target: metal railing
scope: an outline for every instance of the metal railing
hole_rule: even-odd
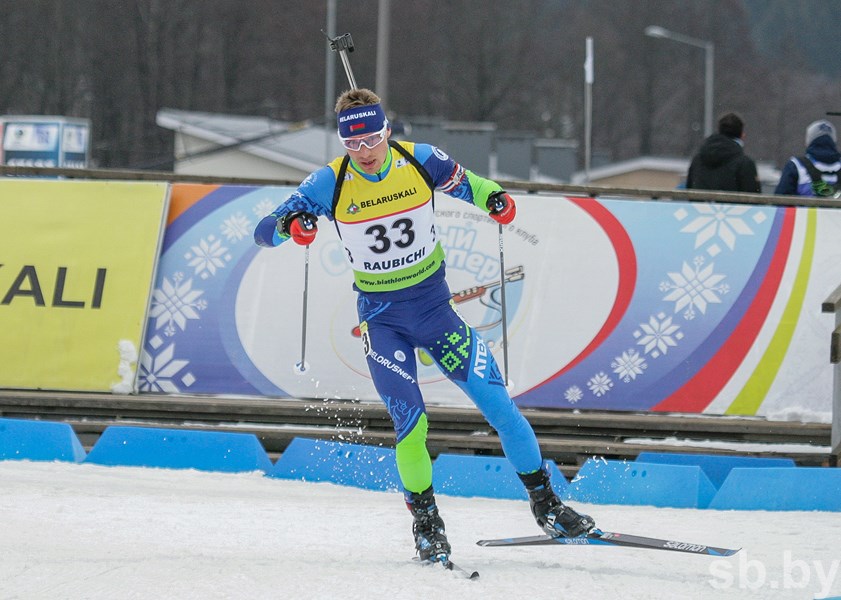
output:
[[[666,201],[679,200],[693,202],[784,206],[827,208],[841,209],[841,200],[822,198],[697,190],[629,188],[589,185],[558,184],[511,180],[496,180],[500,185],[510,191],[516,190],[531,193],[546,192],[578,197],[609,197]],[[5,166],[0,166],[0,176],[111,180],[160,181],[168,182],[246,185],[299,186],[300,180],[261,178],[242,178],[222,176],[192,175],[161,171],[104,169],[87,169]]]

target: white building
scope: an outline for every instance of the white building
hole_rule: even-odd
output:
[[[589,171],[589,184],[595,185],[628,189],[643,189],[670,190],[684,187],[690,162],[689,158],[675,158],[643,156],[628,160],[616,162],[593,168]],[[771,165],[763,163],[757,163],[757,170],[763,194],[772,194],[780,175],[780,171]],[[571,183],[578,185],[587,185],[588,174],[579,170],[571,177]]]
[[[298,183],[310,173],[344,152],[332,123],[329,128],[309,122],[289,123],[264,117],[229,115],[169,109],[161,109],[157,115],[157,124],[174,132],[174,172],[179,174],[280,180]],[[406,129],[411,140],[439,145],[467,167],[479,174],[505,180],[509,179],[583,185],[589,177],[589,184],[631,189],[678,189],[684,185],[689,163],[689,158],[642,157],[595,167],[587,174],[575,170],[578,144],[571,140],[541,139],[530,133],[499,132],[491,123],[457,123],[431,118],[407,119]],[[779,177],[779,170],[761,162],[757,166],[764,193],[772,193]]]
[[[299,181],[331,159],[344,153],[333,126],[326,133],[324,127],[307,123],[282,122],[264,117],[230,115],[167,109],[162,109],[157,114],[156,124],[174,132],[174,172],[181,174]]]

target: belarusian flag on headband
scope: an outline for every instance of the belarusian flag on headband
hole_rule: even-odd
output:
[[[344,138],[369,132],[378,132],[389,123],[381,106],[378,102],[377,104],[357,106],[341,111],[337,116],[338,133],[340,138]]]

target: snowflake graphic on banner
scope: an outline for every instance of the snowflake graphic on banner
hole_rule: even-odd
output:
[[[178,329],[185,331],[188,320],[196,320],[200,318],[198,312],[207,309],[207,301],[201,298],[203,291],[192,288],[193,279],[184,280],[184,273],[178,272],[173,275],[172,281],[164,277],[160,288],[156,288],[153,292],[150,313],[150,318],[154,320],[155,331],[163,328],[164,334],[169,337],[174,336]]]
[[[620,379],[626,383],[636,379],[637,376],[642,374],[647,367],[645,359],[635,349],[631,348],[623,352],[621,356],[617,357],[612,361],[610,366]]]
[[[251,236],[252,228],[252,224],[250,220],[239,211],[224,220],[220,227],[222,235],[230,242],[235,243]]]
[[[189,372],[183,372],[188,365],[190,361],[175,359],[175,344],[171,343],[155,355],[146,352],[142,352],[138,370],[138,389],[143,392],[153,392],[176,393],[182,391],[178,383],[187,388],[195,382],[195,377]],[[163,342],[159,336],[154,336],[149,343],[155,351],[162,346]]]
[[[721,302],[720,296],[729,292],[729,285],[722,282],[726,276],[714,273],[714,262],[704,267],[704,258],[700,256],[695,258],[693,262],[694,266],[690,266],[684,261],[681,271],[668,273],[670,281],[662,281],[659,287],[661,292],[669,292],[662,300],[675,303],[674,312],[684,311],[683,315],[686,320],[693,320],[696,316],[696,308],[701,314],[705,314],[709,304],[716,304]]]
[[[595,396],[600,397],[610,391],[614,384],[608,375],[603,372],[599,372],[588,380],[587,385],[588,388]]]
[[[224,268],[231,259],[228,249],[222,245],[222,241],[211,234],[205,239],[201,239],[197,245],[191,246],[190,252],[186,253],[185,258],[188,262],[188,266],[193,267],[197,275],[204,279],[215,275],[219,269]]]
[[[652,315],[646,323],[641,323],[639,327],[633,334],[637,340],[637,344],[644,346],[644,353],[654,358],[667,354],[669,348],[677,346],[679,341],[683,338],[683,334],[680,330],[680,326],[673,323],[672,317],[660,312],[656,316]]]
[[[734,251],[738,235],[754,235],[754,231],[746,220],[747,213],[753,209],[747,206],[734,206],[699,204],[693,207],[698,213],[679,231],[695,235],[695,249],[699,248],[709,243],[705,250],[712,258],[722,251],[719,241],[729,249]],[[690,217],[690,212],[685,208],[680,208],[673,214],[678,221],[684,221]],[[756,211],[751,218],[758,224],[762,223],[766,218],[764,212]]]
[[[256,218],[261,219],[264,217],[269,215],[274,209],[278,203],[273,201],[268,198],[263,198],[253,207],[252,211]]]
[[[574,404],[580,401],[583,397],[583,391],[577,385],[573,385],[567,389],[564,393],[564,397],[570,404]]]

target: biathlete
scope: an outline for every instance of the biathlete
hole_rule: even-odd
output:
[[[426,444],[428,424],[423,398],[418,383],[414,349],[420,348],[433,358],[439,369],[471,399],[498,434],[505,454],[528,490],[532,512],[538,524],[552,536],[578,537],[594,529],[594,520],[563,504],[554,492],[533,429],[511,399],[495,361],[477,332],[457,314],[445,277],[445,258],[434,221],[434,190],[477,206],[500,224],[510,224],[516,213],[515,201],[499,185],[464,168],[438,148],[427,144],[390,141],[391,130],[378,96],[368,89],[353,89],[340,95],[336,104],[339,137],[348,153],[309,175],[277,209],[258,223],[254,235],[257,245],[274,247],[291,238],[302,246],[312,243],[317,232],[317,216],[334,221],[353,273],[363,347],[372,380],[393,421],[396,434],[396,460],[407,506],[412,514],[415,548],[421,560],[448,562],[451,549],[432,489],[432,463]]]

